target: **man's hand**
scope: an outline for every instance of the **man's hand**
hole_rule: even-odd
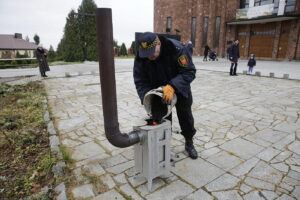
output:
[[[169,85],[166,85],[166,86],[162,88],[163,92],[163,97],[165,101],[169,104],[171,104],[174,94],[175,91],[173,87]]]

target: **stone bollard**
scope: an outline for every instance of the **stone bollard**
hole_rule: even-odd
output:
[[[255,73],[256,76],[261,76],[261,72],[257,71]]]
[[[80,71],[79,73],[78,71],[78,76],[82,76],[83,74],[84,73]]]
[[[285,79],[289,79],[289,74],[284,74],[283,77]]]
[[[71,76],[69,72],[65,72],[65,77],[71,77]]]
[[[271,72],[270,75],[270,77],[274,78],[275,76],[275,74]]]
[[[246,75],[247,74],[247,70],[243,70],[243,75]]]

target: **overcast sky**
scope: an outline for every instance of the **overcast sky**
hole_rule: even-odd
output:
[[[0,34],[7,34],[22,33],[24,40],[27,35],[33,43],[33,37],[35,33],[39,35],[41,44],[47,49],[51,44],[55,49],[63,35],[63,31],[68,13],[73,9],[77,10],[82,0],[0,0]],[[134,33],[137,32],[153,31],[153,0],[94,0],[98,7],[112,8],[113,18],[113,25],[114,37],[120,46],[123,41],[128,49],[134,39]]]

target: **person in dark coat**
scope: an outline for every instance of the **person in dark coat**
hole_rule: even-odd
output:
[[[187,47],[191,56],[193,55],[193,44],[190,40],[187,45]]]
[[[179,41],[162,36],[158,36],[154,33],[150,32],[146,32],[136,39],[139,47],[134,63],[134,68],[133,72],[135,85],[142,104],[145,94],[150,90],[162,87],[164,101],[171,103],[175,92],[177,99],[177,104],[175,105],[180,126],[182,131],[181,133],[185,139],[185,149],[188,153],[189,157],[196,159],[198,158],[198,154],[193,144],[193,136],[195,135],[196,131],[194,127],[194,119],[192,114],[191,107],[193,100],[190,83],[195,79],[196,70],[193,63],[190,49]]]
[[[209,46],[207,45],[205,45],[204,52],[204,56],[203,61],[207,61],[207,57],[210,50]]]
[[[231,44],[232,46],[232,41],[230,41],[227,47],[226,51],[226,55],[227,59],[229,59],[229,55]]]
[[[252,74],[253,68],[255,65],[256,67],[256,63],[255,56],[256,55],[252,54],[251,53],[250,58],[247,65],[248,65],[248,74]]]
[[[239,49],[239,41],[237,40],[235,40],[233,44],[231,46],[229,50],[229,59],[231,62],[230,75],[233,76],[237,76],[236,72],[237,70],[238,59],[240,58]]]
[[[42,46],[38,46],[37,51],[36,49],[36,53],[37,59],[39,63],[39,67],[40,73],[42,77],[47,77],[46,72],[49,71],[50,71],[50,69],[48,65],[47,56],[47,52]]]

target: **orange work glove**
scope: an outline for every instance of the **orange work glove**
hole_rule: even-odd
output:
[[[166,86],[162,88],[163,92],[163,97],[165,101],[169,104],[171,104],[174,94],[175,90],[174,89],[171,85],[166,85]]]

